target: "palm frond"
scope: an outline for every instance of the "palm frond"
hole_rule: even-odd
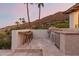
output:
[[[41,6],[44,7],[44,3],[38,3],[38,7],[40,8]]]

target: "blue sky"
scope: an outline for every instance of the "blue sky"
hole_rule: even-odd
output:
[[[24,17],[26,20],[27,22],[27,16],[26,12],[27,14],[26,10],[26,6],[22,3],[0,3],[0,28],[10,25],[15,24],[15,21],[19,19],[17,18]],[[71,6],[75,4],[73,3],[68,4],[70,3],[49,3],[47,4],[43,4],[45,5],[43,9],[42,7],[41,15],[41,19],[42,18],[49,15],[53,14],[60,11],[64,11],[71,7]],[[38,19],[38,9],[37,5],[33,4],[34,5],[29,5],[29,8],[31,21],[33,21],[37,19]]]

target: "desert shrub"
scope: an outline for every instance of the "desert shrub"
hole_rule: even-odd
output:
[[[11,47],[11,33],[8,31],[0,31],[0,49],[10,49]]]
[[[9,40],[0,39],[0,49],[10,49],[11,47],[11,41]]]
[[[56,22],[52,25],[53,27],[62,28],[69,28],[69,20],[67,20],[63,22]]]
[[[1,39],[6,36],[6,32],[0,31],[0,39]]]

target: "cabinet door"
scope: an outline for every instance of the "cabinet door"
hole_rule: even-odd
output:
[[[60,33],[55,33],[55,44],[58,49],[60,49]]]

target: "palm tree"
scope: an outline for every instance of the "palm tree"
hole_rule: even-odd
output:
[[[41,7],[44,7],[44,4],[42,3],[38,3],[39,13],[39,19],[40,21],[41,11]]]
[[[26,22],[24,18],[19,18],[20,22],[23,24],[27,23]]]
[[[20,20],[21,23],[22,19],[22,18],[17,19]]]
[[[16,23],[18,29],[19,29],[19,25],[20,25],[18,21],[14,22]]]
[[[25,24],[26,24],[26,22],[24,18],[22,18],[22,23]]]
[[[19,23],[19,22],[17,21],[15,22],[18,27]]]
[[[23,3],[26,5],[27,9],[27,14],[29,26],[30,30],[31,28],[30,18],[29,13],[29,4],[27,3]]]

